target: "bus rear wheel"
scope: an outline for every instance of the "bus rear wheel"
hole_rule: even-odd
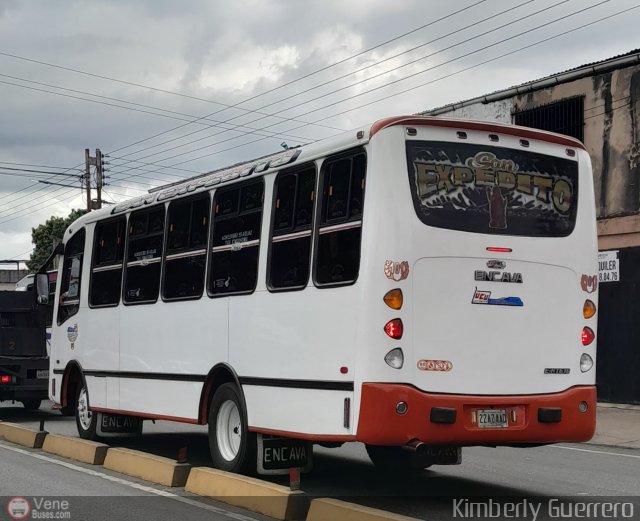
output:
[[[407,472],[415,472],[429,468],[431,465],[418,464],[410,451],[406,450],[401,447],[395,446],[386,446],[366,445],[367,452],[371,460],[378,469],[386,471]]]
[[[76,398],[75,416],[77,428],[79,435],[82,439],[93,440],[99,439],[96,433],[97,421],[97,415],[92,413],[89,409],[89,405],[88,392],[85,385],[80,385]]]
[[[209,426],[208,431],[209,443],[212,460],[215,467],[228,472],[249,474],[254,473],[256,466],[256,434],[248,432],[246,416],[239,390],[235,384],[225,383],[216,390],[212,399],[209,412]]]

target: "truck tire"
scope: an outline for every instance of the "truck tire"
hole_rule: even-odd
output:
[[[248,431],[247,426],[246,415],[240,393],[236,385],[231,383],[225,383],[216,390],[210,405],[208,438],[212,460],[215,467],[228,472],[250,474],[255,473],[256,465],[257,441],[256,434]]]

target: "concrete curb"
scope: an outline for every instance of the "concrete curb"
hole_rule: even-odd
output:
[[[31,448],[42,448],[47,432],[45,431],[36,431],[11,423],[0,422],[0,438],[7,440],[7,441]]]
[[[190,464],[180,463],[170,459],[134,450],[122,448],[109,448],[106,455],[103,465],[107,469],[169,487],[184,487],[191,468]]]
[[[313,499],[306,520],[307,521],[325,521],[329,520],[352,521],[418,521],[417,519],[376,509],[334,499]]]
[[[198,495],[212,498],[218,501],[259,513],[281,520],[295,520],[304,519],[308,506],[308,500],[303,492],[290,490],[286,487],[244,476],[205,467],[192,468],[185,487],[186,491]]]
[[[59,435],[48,434],[45,439],[42,447],[42,451],[93,465],[103,465],[109,446],[105,444],[86,440]]]

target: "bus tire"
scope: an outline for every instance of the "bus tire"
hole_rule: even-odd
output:
[[[79,386],[75,402],[76,405],[75,412],[76,425],[80,438],[88,440],[97,440],[98,438],[96,433],[97,421],[97,414],[93,414],[89,409],[88,392],[85,385],[83,384]]]
[[[412,457],[412,453],[398,446],[386,446],[366,445],[366,449],[369,456],[375,467],[383,471],[400,472],[415,472],[429,468],[432,465],[416,465],[415,461]]]
[[[245,411],[240,393],[236,385],[232,383],[225,383],[216,390],[212,399],[209,412],[208,429],[209,444],[213,465],[217,468],[228,472],[248,474],[254,474],[256,467],[257,441],[256,434],[248,431]]]
[[[26,400],[22,400],[23,405],[25,409],[30,410],[35,410],[39,409],[41,404],[41,400],[39,399],[24,399]]]

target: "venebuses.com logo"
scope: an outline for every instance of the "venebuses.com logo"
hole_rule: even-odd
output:
[[[18,496],[10,498],[7,503],[6,510],[10,519],[16,520],[35,519],[57,519],[66,520],[71,519],[70,505],[68,500],[51,499],[40,497],[35,497],[30,500],[24,497]]]
[[[29,501],[22,497],[12,497],[7,504],[7,512],[10,518],[16,520],[21,520],[26,519],[29,515],[31,511],[31,507]]]

